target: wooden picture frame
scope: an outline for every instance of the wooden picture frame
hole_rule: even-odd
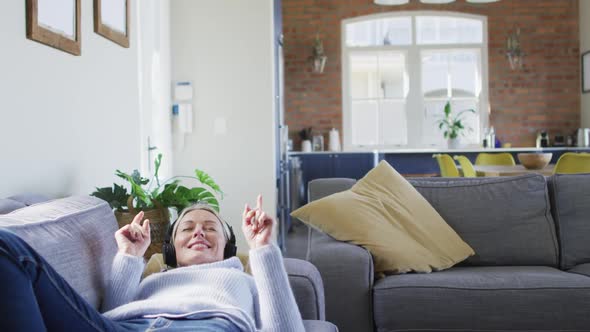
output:
[[[585,51],[581,56],[582,79],[582,93],[586,93],[590,92],[590,51]]]
[[[126,48],[129,48],[129,31],[130,13],[129,0],[94,0],[94,31],[98,34]]]
[[[81,55],[81,0],[59,0],[57,4],[55,0],[26,0],[26,37],[30,39],[77,56]]]

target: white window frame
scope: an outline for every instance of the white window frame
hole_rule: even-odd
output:
[[[343,127],[343,147],[345,151],[359,151],[396,149],[436,148],[447,147],[443,143],[441,131],[441,144],[425,145],[421,143],[423,122],[425,109],[422,103],[421,60],[420,51],[427,50],[480,49],[481,53],[481,82],[480,103],[478,112],[479,116],[479,141],[481,141],[484,129],[489,126],[490,105],[489,100],[488,49],[488,29],[486,16],[444,11],[401,11],[376,14],[341,20],[341,45],[342,83]],[[350,87],[350,55],[355,52],[366,52],[369,51],[395,51],[407,53],[406,60],[407,71],[409,78],[409,91],[407,101],[407,110],[421,109],[423,111],[407,111],[408,145],[372,145],[368,146],[352,145],[352,101]],[[482,43],[416,45],[416,16],[445,16],[478,20],[482,22]],[[347,24],[369,20],[373,20],[410,15],[412,24],[412,45],[391,45],[360,47],[348,47],[346,43],[346,28]]]

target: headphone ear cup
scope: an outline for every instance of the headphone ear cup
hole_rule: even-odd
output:
[[[224,248],[224,259],[230,258],[234,256],[236,256],[237,251],[236,240],[235,233],[234,235],[233,229],[226,221],[225,224],[227,227],[229,231],[229,239]]]
[[[175,250],[174,246],[171,243],[165,242],[162,247],[163,259],[165,264],[171,267],[176,267],[177,265]]]
[[[224,250],[224,259],[226,259],[236,256],[237,250],[237,246],[234,244],[230,242],[228,242],[225,247]]]

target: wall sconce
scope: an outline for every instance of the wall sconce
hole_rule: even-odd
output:
[[[309,58],[312,66],[312,72],[320,74],[323,73],[327,61],[327,57],[324,53],[323,43],[319,37],[319,32],[315,38],[313,49],[313,55]]]
[[[506,55],[508,59],[510,64],[510,68],[513,70],[518,70],[523,68],[524,53],[521,49],[520,36],[520,28],[516,27],[515,32],[509,34],[507,38],[507,42]]]

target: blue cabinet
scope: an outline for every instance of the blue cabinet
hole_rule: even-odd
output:
[[[300,198],[301,203],[307,203],[307,185],[309,181],[321,178],[336,178],[340,177],[349,178],[360,179],[375,166],[375,154],[371,153],[312,153],[308,154],[299,154],[291,156],[291,158],[298,158],[301,163],[301,177],[303,188],[303,197]]]

